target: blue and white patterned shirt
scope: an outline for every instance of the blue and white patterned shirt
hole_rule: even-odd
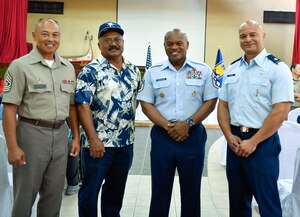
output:
[[[105,147],[123,147],[134,143],[134,125],[136,102],[136,97],[142,81],[139,69],[134,65],[129,62],[124,60],[121,73],[104,58],[98,58],[90,63],[82,69],[78,77],[76,89],[75,102],[78,104],[84,103],[90,105],[92,112],[95,128],[99,138],[103,142]],[[83,147],[89,147],[89,143],[86,134],[84,133]]]

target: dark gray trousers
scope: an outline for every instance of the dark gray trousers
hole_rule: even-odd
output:
[[[25,154],[26,165],[22,167],[13,169],[13,177],[14,203],[12,213],[12,217],[30,217],[31,213],[31,209],[38,193],[39,193],[40,197],[37,207],[37,217],[58,217],[60,210],[66,172],[68,144],[67,138],[68,134],[68,130],[66,124],[57,129],[42,127],[19,121],[17,129],[17,140],[18,144]]]

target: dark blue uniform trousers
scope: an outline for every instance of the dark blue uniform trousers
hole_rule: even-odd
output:
[[[200,217],[201,213],[200,208],[201,204],[200,197],[201,179],[204,161],[205,149],[205,143],[207,138],[206,129],[200,124],[191,128],[189,132],[189,137],[183,142],[179,143],[170,138],[166,131],[162,128],[157,126],[153,126],[151,133],[152,144],[151,149],[151,166],[152,188],[152,194],[149,217],[168,217],[171,198],[174,178],[176,167],[178,172],[180,185],[181,199],[181,217]]]
[[[101,217],[120,217],[119,213],[121,209],[128,173],[129,170],[132,164],[133,154],[133,145],[123,147],[117,148],[114,147],[110,148],[105,148],[106,152],[102,158],[92,158],[90,155],[90,148],[83,148],[83,167],[84,173],[82,185],[79,192],[78,197],[79,217],[97,217],[97,211],[98,195],[102,184],[101,205]],[[105,180],[104,184],[101,183]]]
[[[251,206],[253,195],[258,203],[261,217],[281,217],[282,214],[277,184],[279,173],[279,155],[281,148],[279,137],[276,132],[274,135],[260,143],[257,147],[254,153],[253,153],[248,157],[239,157],[227,146],[227,157],[226,170],[229,187],[230,213],[230,217],[252,217],[252,206]],[[252,132],[244,133],[241,132],[237,129],[232,129],[233,134],[244,140],[251,138],[256,132],[254,129]]]

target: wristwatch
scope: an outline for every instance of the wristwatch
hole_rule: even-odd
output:
[[[195,123],[191,117],[190,117],[186,120],[188,124],[190,127],[191,127],[195,125]]]

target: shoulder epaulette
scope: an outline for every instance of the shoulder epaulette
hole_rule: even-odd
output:
[[[282,60],[276,57],[271,54],[270,54],[266,57],[274,63],[277,64],[280,62],[282,62]]]
[[[231,65],[239,61],[242,57],[241,57],[237,59],[231,63]]]

